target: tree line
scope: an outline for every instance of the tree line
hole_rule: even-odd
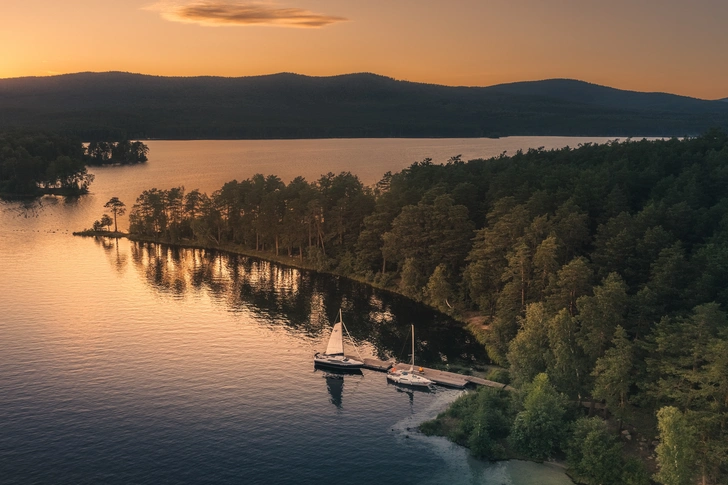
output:
[[[36,196],[44,194],[78,195],[86,193],[94,178],[87,170],[87,165],[124,164],[131,164],[147,162],[149,149],[143,142],[123,140],[116,142],[93,141],[85,147],[78,138],[52,133],[11,132],[13,133],[0,133],[0,194],[12,196]]]
[[[117,142],[99,141],[93,141],[89,143],[86,149],[87,160],[89,165],[97,165],[120,164],[124,165],[142,163],[148,161],[149,147],[141,141],[122,140]]]
[[[232,243],[256,250],[273,251],[277,255],[284,251],[290,256],[307,257],[320,261],[320,269],[328,268],[333,262],[344,258],[346,251],[356,243],[363,220],[373,209],[375,198],[371,190],[365,187],[355,175],[347,172],[336,175],[329,173],[311,184],[299,176],[286,185],[275,175],[264,176],[259,174],[241,182],[231,181],[210,196],[195,190],[186,193],[183,187],[161,190],[155,188],[143,191],[130,211],[130,232],[173,242],[189,239],[217,245]]]
[[[583,145],[555,150],[534,149],[466,163],[457,155],[441,166],[425,159],[396,174],[387,173],[375,187],[365,187],[352,173],[329,174],[311,184],[300,177],[286,184],[274,176],[257,175],[245,181],[231,181],[210,196],[181,188],[146,190],[130,212],[130,232],[173,242],[188,239],[215,245],[235,244],[253,250],[281,252],[311,261],[319,269],[356,277],[400,292],[457,317],[479,317],[472,326],[493,361],[507,368],[516,387],[549,386],[568,402],[603,402],[617,420],[650,427],[659,438],[657,480],[664,484],[723,483],[728,475],[728,326],[725,310],[728,292],[728,135],[717,129],[695,138]],[[583,423],[582,437],[598,431]]]
[[[0,194],[34,196],[45,193],[55,193],[68,195],[86,194],[94,176],[87,172],[84,148],[80,140],[70,137],[46,133],[31,134],[27,133],[0,133]]]

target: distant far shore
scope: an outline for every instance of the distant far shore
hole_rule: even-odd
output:
[[[0,79],[0,111],[14,114],[0,119],[0,131],[18,129],[51,130],[89,140],[186,140],[376,138],[493,138],[508,136],[637,136],[683,136],[702,133],[713,127],[728,128],[728,103],[718,100],[705,100],[670,94],[627,91],[570,79],[555,79],[480,87],[457,87],[407,82],[367,73],[317,78],[284,73],[268,76],[240,78],[199,77],[187,78],[147,76],[125,73],[82,73],[46,78]]]

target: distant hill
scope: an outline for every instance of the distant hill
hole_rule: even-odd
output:
[[[709,112],[714,109],[714,102],[695,98],[664,93],[651,93],[622,90],[570,79],[548,79],[550,80],[521,82],[498,85],[487,88],[491,91],[520,95],[541,96],[573,103],[588,104],[616,109],[633,110],[649,110],[690,113],[704,111]]]
[[[264,76],[234,78],[212,77],[163,77],[115,72],[83,73],[47,77],[31,77],[0,80],[0,130],[19,128],[45,129],[75,134],[87,139],[120,137],[184,139],[209,138],[424,137],[470,137],[520,135],[680,136],[700,133],[714,126],[728,128],[728,104],[662,93],[644,93],[620,90],[573,80],[559,79],[498,85],[489,87],[453,87],[407,82],[367,73],[325,77],[311,77],[287,73]]]

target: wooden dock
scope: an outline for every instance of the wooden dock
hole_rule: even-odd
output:
[[[384,361],[373,358],[364,358],[362,360],[364,364],[364,368],[379,371],[385,372],[389,370],[394,364],[393,360],[388,361]]]
[[[473,376],[463,376],[465,380],[469,382],[477,385],[481,385],[490,387],[497,388],[509,391],[514,391],[515,389],[509,385]]]
[[[512,387],[504,384],[473,376],[469,376],[456,373],[418,366],[414,372],[433,381],[435,384],[447,387],[463,389],[469,385],[478,385],[513,391]],[[361,360],[364,364],[363,368],[383,372],[387,372],[390,368],[400,366],[408,370],[411,364],[405,363],[397,363],[393,360],[389,360],[385,361],[374,358],[362,358],[350,355],[346,357],[356,360]]]
[[[428,368],[417,366],[414,370],[415,374],[428,378],[436,384],[448,387],[463,389],[468,385],[468,381],[465,380],[465,376],[454,373]],[[410,364],[402,363],[398,363],[393,366],[396,368],[409,369]]]

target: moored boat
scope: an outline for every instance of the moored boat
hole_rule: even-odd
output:
[[[415,348],[414,325],[412,325],[412,361],[409,370],[404,370],[395,366],[390,369],[387,374],[387,379],[397,384],[415,387],[430,387],[433,383],[431,380],[421,375],[415,373],[415,361],[414,352]]]
[[[365,363],[347,357],[344,353],[343,331],[345,328],[340,309],[339,316],[339,321],[334,324],[325,353],[316,353],[314,356],[314,364],[317,365],[341,369],[360,369]]]

